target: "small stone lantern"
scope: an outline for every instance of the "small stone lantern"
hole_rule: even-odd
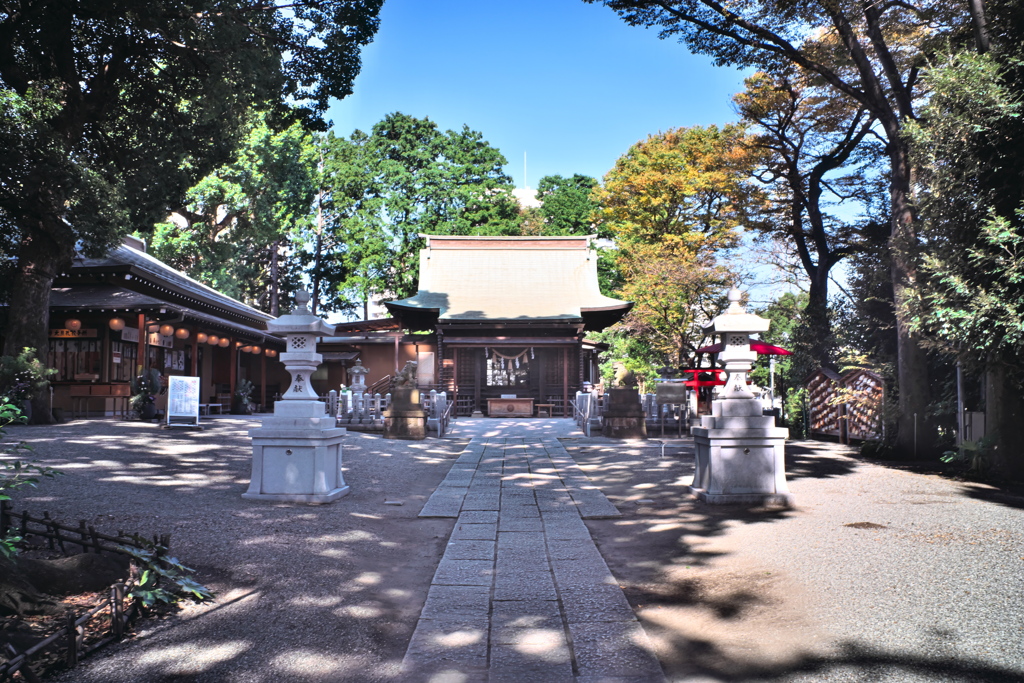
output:
[[[701,417],[701,426],[692,428],[696,450],[696,470],[691,492],[704,502],[719,504],[744,504],[790,506],[793,501],[785,478],[784,461],[784,445],[788,430],[774,426],[774,416],[764,416],[761,403],[747,388],[746,377],[757,354],[750,348],[750,334],[768,331],[770,321],[745,311],[740,290],[733,288],[728,293],[730,305],[723,314],[715,318],[705,331],[721,337],[722,350],[719,356],[727,375],[726,383],[716,400],[712,401],[712,415]]]
[[[362,393],[366,391],[367,387],[365,378],[369,371],[362,363],[361,359],[356,359],[355,363],[352,367],[348,369],[348,374],[351,378],[351,383],[349,388],[354,392]]]
[[[326,415],[325,403],[320,401],[309,380],[321,363],[322,357],[316,350],[316,339],[320,336],[333,336],[335,328],[309,312],[307,305],[310,295],[303,290],[295,294],[296,308],[290,313],[266,324],[270,332],[287,338],[287,350],[279,356],[291,378],[291,384],[275,404],[273,416],[264,418],[262,426],[249,432],[253,443],[252,480],[244,498],[290,502],[329,503],[349,492],[341,471],[342,457],[341,441],[347,430],[337,427],[335,417]]]

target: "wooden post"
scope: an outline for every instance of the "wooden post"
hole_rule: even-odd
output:
[[[82,548],[83,553],[88,553],[89,544],[88,543],[89,539],[87,529],[87,524],[85,520],[79,520],[79,528],[78,532],[81,538],[79,544]]]
[[[394,337],[394,376],[397,376],[399,372],[399,356],[400,334],[396,334]]]
[[[65,626],[67,645],[66,665],[70,668],[76,668],[78,663],[78,628],[75,624],[76,618],[74,612],[69,610],[65,616]]]
[[[191,348],[191,360],[190,375],[194,377],[198,377],[198,342],[197,338],[198,334],[198,327],[192,331],[191,341],[192,339]]]
[[[263,397],[262,398],[261,405],[264,412],[266,411],[269,402],[267,395],[267,374],[266,351],[265,347],[261,350],[260,377]]]
[[[111,632],[114,637],[119,640],[123,637],[124,629],[123,601],[124,597],[124,582],[117,582],[111,589]]]
[[[141,375],[146,366],[146,345],[147,341],[146,334],[145,315],[139,312],[137,321],[138,331],[137,356],[136,361],[137,368],[136,376]]]
[[[231,338],[228,345],[229,355],[229,362],[230,372],[229,376],[230,394],[229,402],[233,402],[233,398],[235,394],[238,371],[238,358],[236,340]]]
[[[563,379],[563,393],[562,416],[566,418],[569,403],[568,394],[568,378],[569,366],[568,347],[563,347],[562,359]]]

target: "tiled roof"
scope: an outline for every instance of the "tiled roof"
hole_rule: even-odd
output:
[[[274,319],[270,315],[256,309],[225,295],[210,287],[201,283],[174,269],[148,254],[122,244],[116,247],[103,257],[95,258],[81,256],[76,257],[72,270],[85,269],[100,271],[107,269],[123,269],[127,266],[135,275],[148,279],[155,284],[175,290],[183,295],[238,316],[242,316],[263,322]]]
[[[601,295],[597,275],[597,254],[590,247],[590,237],[445,237],[427,236],[428,246],[421,251],[419,291],[415,296],[384,304],[394,313],[421,311],[437,312],[438,322],[514,320],[528,322],[551,321],[581,321],[586,313],[597,311],[628,311],[633,304]]]

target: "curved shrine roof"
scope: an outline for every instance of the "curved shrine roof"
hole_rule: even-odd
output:
[[[426,236],[428,246],[420,252],[419,290],[415,296],[384,303],[395,317],[417,318],[421,322],[436,313],[436,322],[584,322],[588,329],[601,329],[619,320],[632,307],[632,303],[611,298],[600,294],[597,273],[597,252],[590,247],[593,236],[567,237],[469,237]]]

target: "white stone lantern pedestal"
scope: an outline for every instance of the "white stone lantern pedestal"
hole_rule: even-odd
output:
[[[701,426],[692,428],[696,450],[696,471],[690,491],[703,501],[715,504],[741,504],[791,506],[793,501],[785,478],[784,459],[784,445],[788,430],[774,426],[774,416],[763,416],[761,402],[747,389],[746,376],[757,354],[750,347],[750,333],[768,331],[770,321],[746,312],[741,303],[742,292],[734,288],[729,291],[730,306],[725,313],[715,318],[705,330],[721,336],[722,350],[719,356],[728,377],[719,398],[712,402],[712,415],[701,417]]]
[[[325,403],[321,401],[308,380],[322,362],[322,356],[316,352],[316,337],[334,335],[334,327],[311,314],[305,305],[309,298],[307,292],[297,292],[297,307],[289,314],[267,323],[269,331],[287,336],[287,350],[279,356],[291,376],[291,383],[281,400],[276,402],[273,416],[264,418],[261,427],[250,431],[253,447],[252,474],[249,488],[242,498],[250,499],[319,504],[332,502],[350,492],[341,472],[342,452],[341,441],[347,430],[337,427],[335,417],[326,415]]]

